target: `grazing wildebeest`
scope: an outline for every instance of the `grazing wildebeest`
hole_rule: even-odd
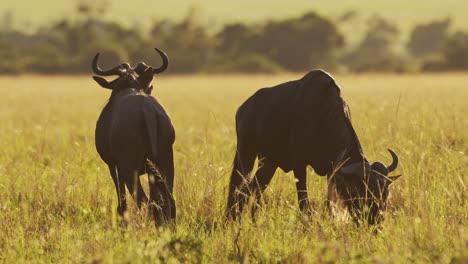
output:
[[[237,148],[230,182],[227,207],[227,218],[235,218],[241,212],[248,197],[253,194],[259,203],[260,196],[269,183],[278,166],[285,172],[294,171],[299,204],[301,211],[308,211],[309,205],[306,181],[306,168],[309,164],[321,177],[327,175],[329,188],[328,193],[329,203],[346,209],[353,215],[355,220],[364,215],[370,224],[375,223],[388,198],[388,187],[398,176],[388,176],[388,173],[396,169],[399,160],[394,152],[389,150],[393,158],[392,164],[388,167],[379,162],[370,163],[364,156],[360,143],[351,123],[349,108],[340,95],[340,88],[329,74],[320,70],[313,70],[300,79],[284,83],[273,87],[260,89],[238,108],[236,115]],[[249,174],[257,157],[260,163],[257,171],[251,180]]]
[[[164,108],[155,98],[151,96],[153,75],[163,72],[168,67],[168,59],[166,54],[158,49],[155,50],[162,56],[163,64],[158,68],[153,68],[140,61],[136,68],[131,68],[129,64],[124,63],[108,70],[101,70],[98,66],[99,52],[93,59],[92,66],[94,73],[101,76],[107,76],[118,75],[116,79],[110,82],[98,76],[93,77],[96,82],[103,87],[112,90],[110,98],[101,113],[96,125],[95,138],[97,151],[108,167],[116,188],[118,199],[117,212],[123,217],[127,207],[125,184],[133,197],[137,201],[138,207],[149,202],[149,208],[153,213],[156,223],[160,224],[168,220],[175,220],[176,214],[175,202],[172,195],[174,178],[173,151],[172,146],[175,140],[175,132],[170,119]],[[142,187],[139,176],[146,172],[148,174],[150,195],[149,201]]]

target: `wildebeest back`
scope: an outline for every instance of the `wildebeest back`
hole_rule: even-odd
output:
[[[141,93],[133,89],[123,91],[124,95],[120,94],[116,99],[110,101],[104,108],[98,121],[99,128],[98,126],[96,130],[96,135],[106,139],[112,144],[106,144],[112,148],[99,155],[105,160],[109,160],[113,162],[119,162],[119,157],[125,157],[125,161],[120,162],[129,162],[141,164],[139,172],[144,174],[144,169],[145,159],[148,158],[156,162],[159,160],[158,153],[166,151],[171,148],[175,138],[175,134],[168,115],[163,107],[157,102],[155,98]],[[98,135],[98,133],[103,133],[103,130],[110,134]],[[99,129],[103,126],[109,129]],[[103,120],[107,122],[99,122],[99,120]],[[142,148],[146,151],[141,152]]]
[[[346,105],[341,97],[339,88],[332,77],[325,72],[316,70],[309,73],[299,80],[292,81],[268,88],[260,89],[241,106],[236,114],[238,137],[247,138],[252,138],[251,142],[261,153],[277,163],[285,172],[290,171],[298,164],[310,164],[319,175],[325,175],[330,171],[331,167],[329,160],[334,160],[339,150],[350,146],[352,151],[362,153],[359,142],[345,110]],[[238,129],[254,127],[256,129]]]

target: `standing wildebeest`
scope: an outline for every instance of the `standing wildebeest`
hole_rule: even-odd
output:
[[[364,214],[371,225],[377,220],[380,210],[384,208],[388,195],[388,186],[399,176],[389,177],[388,173],[396,169],[399,160],[394,152],[389,150],[393,158],[392,164],[387,167],[379,162],[370,164],[364,155],[358,138],[352,126],[348,107],[340,95],[340,88],[329,74],[320,70],[314,70],[298,80],[288,82],[269,88],[260,89],[243,104],[239,108],[236,114],[237,148],[230,182],[227,209],[227,217],[234,218],[241,212],[249,195],[254,195],[258,203],[262,193],[269,183],[278,166],[286,172],[294,170],[299,206],[302,211],[308,210],[309,204],[306,180],[306,168],[309,164],[320,176],[328,175],[328,203],[348,210],[356,219]],[[251,180],[248,175],[251,171],[257,156],[261,165]]]
[[[133,70],[126,62],[108,70],[101,70],[98,66],[99,52],[93,59],[92,66],[94,73],[101,76],[117,75],[118,78],[110,82],[98,76],[93,77],[98,84],[105,88],[111,89],[112,93],[97,122],[95,137],[97,151],[108,166],[118,195],[118,213],[123,216],[127,208],[125,184],[140,208],[144,204],[148,203],[148,199],[142,187],[139,176],[148,172],[150,196],[149,209],[153,212],[157,225],[166,220],[174,220],[176,216],[175,202],[172,195],[174,176],[173,153],[172,146],[175,140],[175,133],[169,117],[162,105],[151,95],[153,75],[164,71],[168,65],[168,59],[166,54],[158,49],[155,50],[162,56],[163,64],[158,68],[153,68],[142,62]]]

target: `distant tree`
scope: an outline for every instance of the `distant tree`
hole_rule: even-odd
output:
[[[0,61],[0,73],[5,74],[10,74],[19,73],[23,71],[22,56],[21,49],[16,45],[10,41],[7,33],[1,32],[0,35],[0,57],[2,58]]]
[[[369,27],[366,34],[358,47],[343,57],[343,63],[349,67],[352,71],[367,71],[371,70],[380,71],[397,71],[401,70],[401,62],[399,57],[394,50],[395,45],[397,42],[399,31],[397,27],[384,19],[376,16],[369,20]]]
[[[178,23],[169,21],[161,21],[155,24],[151,32],[151,42],[167,52],[169,54],[170,62],[171,72],[178,72],[182,73],[195,72],[201,69],[203,65],[207,64],[212,54],[214,45],[213,37],[207,32],[206,28],[198,23],[196,17],[196,11],[194,8],[185,18],[184,20]]]
[[[295,71],[304,71],[319,67],[329,68],[335,66],[336,60],[336,51],[344,45],[344,38],[338,31],[335,25],[329,20],[313,12],[309,12],[299,18],[289,19],[277,22],[271,22],[266,25],[262,35],[260,35],[257,42],[253,43],[257,52],[264,53],[275,61],[284,68]]]
[[[249,26],[238,23],[233,24],[229,24],[225,25],[221,31],[215,36],[219,41],[217,48],[218,52],[228,57],[242,53],[249,52],[245,50],[248,46],[247,42],[251,41],[251,40],[255,33],[253,26]]]
[[[448,32],[451,22],[449,18],[443,19],[445,20],[431,22],[426,24],[416,25],[412,31],[410,37],[407,47],[409,51],[413,56],[418,57],[424,57],[437,55],[441,54],[446,40],[448,36]]]
[[[38,33],[48,38],[49,46],[55,46],[58,50],[58,54],[68,60],[67,71],[72,72],[90,72],[89,64],[92,57],[98,52],[103,53],[103,65],[114,65],[128,60],[129,54],[135,49],[141,48],[141,36],[129,29],[125,29],[115,22],[108,22],[90,17],[89,19],[72,22],[65,20],[59,22],[49,27],[41,29]],[[44,52],[52,50],[43,48]]]
[[[398,71],[405,70],[407,64],[395,48],[399,35],[399,29],[394,25],[381,17],[374,17],[369,21],[366,34],[358,44],[345,47],[344,38],[332,21],[312,11],[298,17],[266,22],[262,24],[227,24],[216,34],[207,26],[199,23],[197,9],[193,7],[182,21],[162,20],[156,21],[148,33],[137,26],[127,27],[105,18],[110,0],[76,0],[76,15],[50,24],[33,32],[18,32],[11,26],[13,17],[7,13],[0,17],[4,24],[0,26],[0,73],[34,72],[39,73],[90,73],[90,60],[97,52],[101,52],[102,63],[103,67],[110,67],[125,61],[133,65],[140,60],[152,65],[157,65],[161,62],[152,47],[162,48],[170,57],[170,73],[189,73],[205,71],[216,72],[263,72],[274,73],[282,70],[297,71],[307,71],[314,68],[334,68],[340,61],[352,71]],[[451,35],[447,33],[450,23],[449,18],[441,21],[416,26],[412,33],[407,47],[411,54],[426,60],[422,70],[459,70],[468,68],[468,32],[458,32]],[[350,10],[337,19],[352,28],[359,23],[359,13]],[[439,57],[432,56],[439,53]]]
[[[468,70],[468,32],[464,32],[458,31],[448,38],[445,46],[443,55],[447,65],[449,69],[462,70]]]
[[[468,70],[468,32],[458,31],[448,37],[445,42],[441,58],[433,58],[426,60],[423,64],[421,68],[422,71],[438,71],[461,70]]]
[[[327,68],[334,67],[336,62],[336,51],[344,45],[344,38],[337,30],[336,26],[329,20],[320,16],[313,12],[310,12],[298,18],[287,19],[280,21],[271,21],[262,26],[248,26],[240,24],[235,24],[227,25],[217,36],[219,40],[218,50],[218,54],[226,54],[232,59],[249,54],[257,56],[253,61],[259,61],[259,57],[263,57],[262,61],[269,61],[280,66],[282,68],[293,71],[306,71],[316,67],[323,67]]]
[[[203,67],[203,71],[215,73],[224,73],[228,72],[245,73],[277,73],[285,70],[276,63],[263,55],[257,54],[246,53],[230,58],[223,57],[219,60],[210,61],[210,64]]]

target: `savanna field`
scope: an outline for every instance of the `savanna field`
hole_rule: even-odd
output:
[[[391,148],[400,156],[400,165],[396,173],[404,175],[392,185],[386,218],[380,231],[335,220],[328,213],[326,205],[326,177],[319,177],[309,170],[308,183],[314,213],[310,219],[299,212],[293,174],[278,170],[263,198],[264,203],[254,222],[247,212],[241,222],[228,223],[224,219],[228,184],[235,147],[234,115],[237,107],[257,89],[302,77],[302,74],[205,76],[156,76],[154,94],[169,112],[176,130],[175,157],[175,193],[177,208],[177,222],[174,228],[156,228],[144,210],[138,211],[133,200],[129,201],[129,214],[124,225],[116,214],[117,197],[109,172],[94,148],[94,129],[97,118],[109,95],[109,91],[101,88],[88,76],[76,77],[32,76],[0,77],[0,262],[65,263],[71,262],[98,263],[226,263],[230,262],[257,263],[279,262],[298,263],[461,263],[468,263],[468,155],[468,73],[432,75],[334,75],[351,110],[353,124],[368,160],[390,163],[391,158],[386,149]]]

